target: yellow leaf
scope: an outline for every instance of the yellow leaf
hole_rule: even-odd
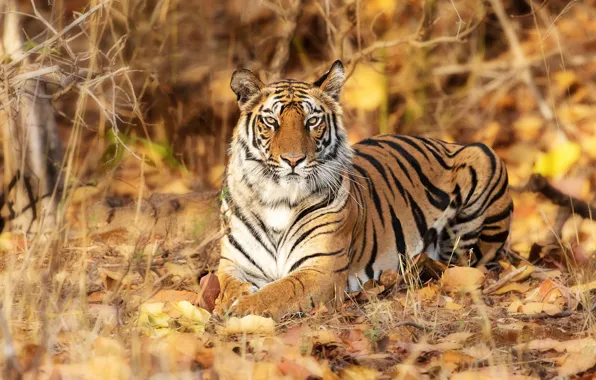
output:
[[[494,294],[504,294],[508,292],[514,291],[515,292],[523,293],[527,292],[530,286],[526,283],[510,283],[506,285],[495,291]]]
[[[5,251],[11,251],[14,249],[14,245],[12,241],[12,236],[10,232],[4,232],[0,234],[0,251],[4,250]]]
[[[163,312],[164,303],[160,302],[154,303],[145,303],[141,305],[139,316],[137,320],[137,325],[142,331],[148,335],[157,336],[162,336],[169,332],[169,324],[170,316]]]
[[[351,365],[345,368],[340,371],[340,378],[348,380],[373,380],[378,378],[381,374],[377,370],[355,365]]]
[[[446,269],[443,275],[441,281],[442,286],[448,291],[454,292],[459,291],[469,291],[477,289],[481,286],[484,280],[485,276],[479,269],[470,267],[454,267]]]
[[[248,315],[242,318],[232,317],[227,322],[224,329],[224,334],[230,335],[233,334],[240,334],[244,333],[249,334],[273,334],[275,330],[275,323],[272,319],[254,315]]]
[[[182,300],[184,301],[179,301],[175,303],[176,308],[180,311],[183,316],[194,321],[198,322],[205,323],[209,320],[210,316],[209,312],[201,308],[195,306],[186,300]]]
[[[588,292],[594,290],[596,290],[596,281],[592,281],[592,282],[585,284],[576,285],[571,287],[570,290],[574,293],[579,293]]]
[[[532,141],[538,137],[543,125],[543,119],[535,115],[529,115],[522,117],[514,123],[514,130],[519,137],[521,141]]]
[[[563,175],[580,159],[581,149],[579,145],[573,142],[567,142],[561,144],[546,154],[541,154],[534,166],[534,173],[540,174],[546,177],[553,178],[559,177]]]
[[[554,79],[556,83],[560,88],[565,89],[569,88],[572,85],[577,81],[577,77],[574,72],[570,71],[559,71],[554,74]]]
[[[448,335],[438,340],[440,342],[450,342],[459,343],[465,341],[474,335],[474,333],[470,332],[457,332]]]
[[[370,111],[377,109],[385,99],[386,95],[386,81],[385,76],[372,66],[368,65],[360,64],[356,68],[352,76],[347,80],[344,91],[344,100],[345,104],[352,108],[360,109]]]
[[[530,315],[534,314],[545,313],[549,315],[554,315],[562,312],[562,308],[559,305],[540,302],[531,302],[520,306],[522,307],[518,309],[521,313]]]
[[[438,287],[435,285],[432,285],[432,284],[419,289],[417,293],[419,298],[422,300],[433,299],[436,295],[438,291]]]
[[[565,376],[569,376],[574,375],[578,373],[587,371],[596,365],[596,346],[584,348],[581,352],[577,353],[571,353],[564,358],[559,369],[559,375]]]
[[[464,307],[461,305],[451,301],[446,303],[444,307],[448,310],[452,310],[457,311],[462,309]]]

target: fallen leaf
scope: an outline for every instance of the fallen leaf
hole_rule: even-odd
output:
[[[460,343],[465,341],[476,334],[472,333],[474,332],[457,332],[448,335],[442,338],[438,339],[438,342],[445,342]]]
[[[350,366],[342,369],[339,373],[341,380],[375,380],[381,375],[380,372],[374,369],[368,368],[361,366],[354,365],[350,365]]]
[[[176,320],[181,326],[193,331],[194,333],[198,334],[202,334],[205,330],[205,326],[209,320],[211,315],[207,310],[197,307],[187,301],[179,301],[175,303],[176,309],[181,313],[181,317]]]
[[[199,302],[200,306],[211,312],[215,306],[215,302],[220,292],[220,284],[218,279],[216,275],[210,273],[200,278],[201,298]]]
[[[515,282],[519,282],[524,280],[528,278],[531,274],[535,272],[536,268],[534,266],[530,265],[525,265],[525,268],[523,272],[513,278],[511,281]]]
[[[164,306],[164,302],[155,302],[151,303],[143,303],[140,307],[140,312],[137,321],[137,325],[145,334],[152,336],[161,336],[167,334],[169,331],[169,324],[170,316],[163,312]]]
[[[452,310],[457,311],[462,309],[463,307],[463,306],[454,302],[450,301],[449,301],[445,303],[444,307],[448,310]]]
[[[518,307],[518,312],[528,315],[543,313],[550,315],[554,315],[559,313],[563,311],[561,306],[554,304],[545,303],[541,302],[529,302],[531,303],[523,304],[519,309]]]
[[[468,365],[473,363],[477,360],[473,357],[457,351],[447,351],[443,353],[442,359],[445,363],[449,363],[454,364],[457,366],[464,365]]]
[[[478,360],[487,360],[491,355],[491,350],[487,345],[483,343],[480,343],[476,345],[468,348],[464,348],[464,353]]]
[[[223,333],[228,335],[237,334],[273,334],[275,331],[275,323],[272,319],[254,315],[248,315],[241,318],[233,317],[228,320],[224,328]]]
[[[579,160],[581,153],[581,147],[575,142],[568,141],[559,144],[547,153],[540,154],[534,166],[533,172],[549,178],[556,178],[563,175]]]
[[[478,289],[483,283],[485,276],[479,269],[471,267],[452,267],[445,270],[441,279],[441,285],[446,290],[451,292],[466,291],[472,291]]]
[[[406,343],[398,342],[397,346],[410,352],[428,352],[454,350],[458,350],[462,348],[462,346],[460,343],[448,342],[443,342],[435,344],[423,343]]]
[[[199,303],[200,296],[196,292],[173,290],[168,289],[166,290],[159,290],[156,294],[152,296],[149,302],[164,302],[171,301],[169,302],[187,301],[195,305]]]
[[[553,281],[549,279],[542,282],[537,288],[530,291],[526,294],[526,301],[542,302],[547,303],[553,303],[563,297],[561,292]]]
[[[493,294],[504,294],[510,292],[514,292],[525,293],[529,290],[530,286],[528,283],[524,283],[514,282],[506,285],[493,292]]]
[[[385,288],[389,288],[393,286],[397,283],[400,278],[399,274],[394,270],[390,269],[383,271],[383,272],[380,277],[379,280],[380,285],[384,286]]]
[[[450,380],[523,380],[538,379],[537,377],[518,375],[510,373],[507,368],[499,366],[493,367],[487,367],[477,370],[468,370],[453,374]]]
[[[534,340],[514,346],[515,350],[535,350],[540,351],[555,350],[559,352],[582,352],[584,349],[596,347],[596,338],[586,338],[570,340],[561,342],[554,339],[547,338],[547,339]]]
[[[437,294],[439,290],[438,286],[434,284],[430,284],[430,285],[424,287],[418,290],[417,293],[419,299],[423,300],[434,299]]]
[[[594,290],[596,290],[596,281],[592,281],[592,282],[584,284],[581,284],[570,287],[570,291],[573,293],[581,293],[588,292]]]
[[[579,352],[575,352],[571,353],[565,357],[562,363],[556,363],[561,366],[558,370],[559,375],[566,376],[570,376],[579,373],[587,371],[596,366],[596,346],[592,346],[590,347],[586,347]]]

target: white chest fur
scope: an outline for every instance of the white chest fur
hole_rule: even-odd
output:
[[[290,225],[293,210],[288,207],[284,206],[273,208],[264,208],[262,212],[263,216],[264,223],[269,227],[278,232],[285,231]]]

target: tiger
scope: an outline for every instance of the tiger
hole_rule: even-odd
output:
[[[230,85],[237,98],[241,113],[233,134],[222,188],[221,216],[223,232],[220,263],[217,272],[221,288],[214,311],[218,315],[264,315],[278,320],[288,315],[303,314],[316,307],[341,302],[346,291],[358,290],[368,279],[378,280],[383,271],[403,269],[405,260],[426,252],[430,258],[448,262],[467,256],[469,265],[481,265],[495,259],[504,249],[508,237],[513,204],[509,193],[506,167],[491,148],[481,143],[461,145],[423,137],[387,134],[369,138],[350,146],[339,100],[345,79],[344,65],[338,60],[317,80],[312,83],[288,79],[266,85],[247,69],[235,70]]]

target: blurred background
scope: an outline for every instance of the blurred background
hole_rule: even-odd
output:
[[[463,143],[480,141],[492,146],[508,165],[511,186],[522,187],[532,173],[540,173],[567,194],[589,202],[594,200],[596,145],[596,7],[595,1],[469,0],[411,1],[382,0],[125,0],[119,1],[79,0],[17,0],[28,50],[59,34],[59,38],[30,57],[32,68],[57,65],[63,80],[48,83],[70,174],[67,185],[77,188],[72,201],[74,206],[110,196],[134,198],[154,192],[182,194],[219,188],[230,140],[239,112],[228,82],[235,68],[249,68],[265,81],[286,77],[312,81],[325,72],[333,61],[340,58],[346,66],[348,77],[342,97],[346,127],[352,142],[380,133],[418,134]],[[517,192],[513,242],[515,250],[528,253],[532,244],[548,234],[557,209],[533,193]],[[592,252],[596,247],[595,230],[593,222],[579,219],[565,228],[565,237]],[[64,34],[58,33],[99,4],[105,5]]]

